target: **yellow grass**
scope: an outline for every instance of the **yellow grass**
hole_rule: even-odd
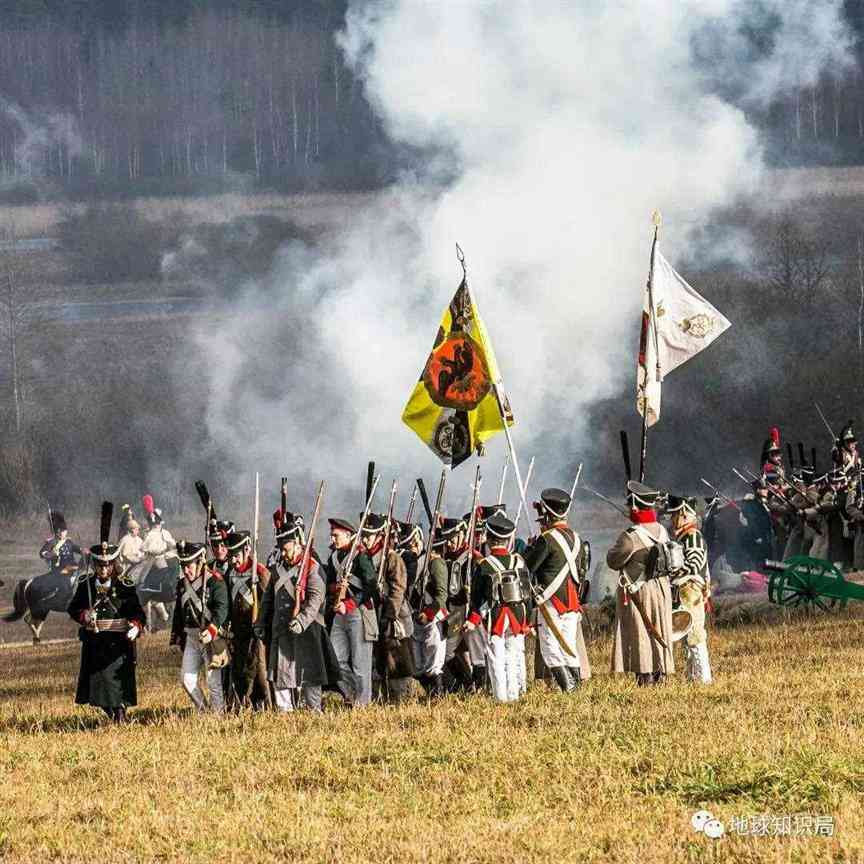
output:
[[[500,707],[484,697],[452,698],[430,706],[415,699],[399,708],[374,707],[349,713],[331,704],[324,718],[249,714],[222,719],[193,716],[176,680],[179,658],[168,650],[164,633],[151,637],[140,648],[138,722],[126,728],[106,728],[96,712],[71,705],[77,662],[77,644],[0,650],[0,858],[11,861],[349,861],[370,862],[519,861],[677,862],[692,861],[864,861],[864,779],[862,670],[864,619],[851,613],[716,630],[711,637],[717,684],[698,690],[678,680],[662,688],[643,690],[605,673],[611,646],[606,634],[590,646],[600,674],[572,698],[535,685],[521,704]],[[835,818],[834,837],[748,837],[732,833],[715,842],[691,830],[690,816],[704,806],[728,824],[733,816],[805,814]]]

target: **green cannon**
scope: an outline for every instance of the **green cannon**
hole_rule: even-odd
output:
[[[768,596],[771,601],[783,606],[826,609],[844,608],[849,600],[864,600],[864,585],[846,580],[841,571],[828,561],[803,556],[794,556],[783,562],[766,562],[766,569],[771,571],[768,587]]]

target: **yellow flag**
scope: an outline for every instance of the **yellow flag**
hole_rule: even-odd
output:
[[[490,339],[464,277],[450,304],[444,312],[432,350],[403,412],[402,419],[445,464],[455,467],[465,460],[487,440],[504,429],[504,418],[510,426],[514,422],[508,399],[504,393],[500,373]]]

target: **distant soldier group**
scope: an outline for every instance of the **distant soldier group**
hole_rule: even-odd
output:
[[[181,653],[181,683],[195,708],[219,713],[243,708],[322,711],[323,692],[330,689],[348,706],[401,701],[414,678],[429,699],[459,692],[488,691],[498,702],[516,702],[527,690],[526,635],[535,635],[544,667],[562,692],[571,693],[590,676],[582,624],[591,558],[589,545],[568,522],[572,495],[550,487],[534,502],[539,530],[526,542],[516,539],[517,523],[507,516],[505,504],[476,505],[462,518],[432,513],[428,538],[414,522],[370,511],[371,496],[358,524],[341,516],[329,517],[330,553],[323,561],[313,547],[320,500],[308,532],[303,517],[287,510],[286,497],[274,515],[274,547],[265,565],[257,562],[253,533],[216,518],[208,502],[207,543],[170,541],[180,567],[170,641]],[[692,681],[711,682],[705,625],[706,604],[710,593],[707,551],[692,498],[667,496],[641,483],[629,482],[626,491],[631,523],[606,555],[607,565],[619,573],[612,671],[633,674],[640,685],[661,683],[673,670],[674,615],[686,616],[686,677]],[[135,702],[135,642],[145,627],[145,611],[123,573],[140,552],[132,526],[118,545],[110,544],[103,512],[102,537],[88,554],[93,569],[80,580],[69,614],[81,625],[82,659],[77,701],[98,706],[118,722]],[[672,540],[657,518],[661,504],[671,521]],[[203,671],[209,699],[199,683]]]

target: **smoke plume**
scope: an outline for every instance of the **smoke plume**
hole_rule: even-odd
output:
[[[569,485],[573,467],[598,432],[587,427],[590,407],[633,383],[637,329],[655,208],[663,214],[662,244],[673,263],[712,212],[751,192],[761,180],[763,150],[743,110],[815,74],[829,61],[841,62],[847,45],[838,3],[739,2],[578,4],[521,2],[436,4],[378,0],[351,3],[340,44],[390,136],[412,154],[398,183],[362,206],[342,231],[313,247],[298,241],[281,250],[268,277],[241,287],[233,312],[218,333],[202,332],[198,340],[212,373],[208,432],[234,471],[289,473],[306,500],[321,476],[331,481],[330,506],[359,504],[367,458],[409,486],[417,476],[433,477],[440,464],[400,421],[401,410],[426,359],[440,316],[462,276],[455,255],[456,241],[465,249],[471,285],[493,340],[517,421],[513,431],[524,473],[530,455],[537,455],[536,485]],[[452,477],[449,497],[453,510],[466,503],[470,469]],[[505,441],[491,441],[486,490],[496,486]],[[709,350],[726,351],[722,338]]]

